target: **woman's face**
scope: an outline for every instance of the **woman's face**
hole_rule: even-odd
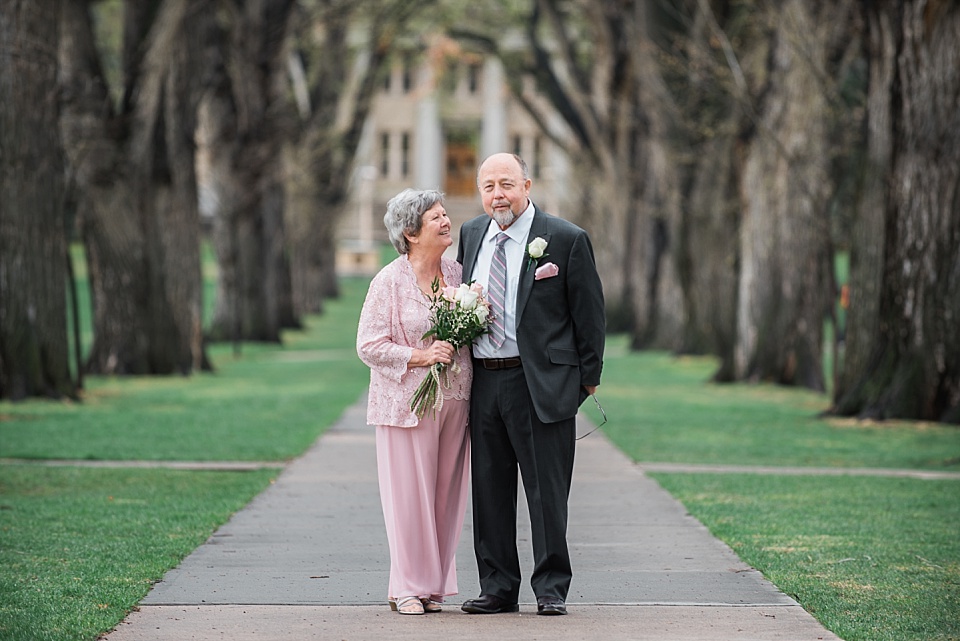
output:
[[[440,254],[447,248],[452,245],[451,224],[442,203],[437,203],[421,215],[421,228],[417,237],[408,237],[412,252],[416,246],[417,251],[439,251]]]

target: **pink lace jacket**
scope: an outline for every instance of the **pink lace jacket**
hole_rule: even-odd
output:
[[[412,427],[418,425],[418,418],[410,409],[410,399],[426,375],[428,367],[407,367],[414,348],[424,349],[432,339],[425,341],[420,338],[431,327],[430,300],[418,287],[413,269],[406,255],[401,255],[381,270],[371,282],[360,316],[357,338],[357,349],[360,359],[371,368],[367,420],[368,425],[385,425],[403,427]],[[472,374],[469,346],[464,346],[454,358],[461,368],[458,374],[450,373],[450,389],[440,387],[445,399],[469,399]],[[462,282],[461,267],[456,261],[443,258],[441,267],[446,285],[457,286]]]

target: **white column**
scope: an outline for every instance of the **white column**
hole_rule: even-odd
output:
[[[417,106],[417,121],[412,143],[413,163],[413,176],[414,186],[419,189],[442,189],[443,171],[443,156],[444,150],[442,130],[432,68],[427,63],[421,67],[417,86],[422,96]]]
[[[493,153],[508,151],[507,143],[506,118],[506,88],[503,78],[503,66],[496,57],[488,57],[484,63],[482,86],[483,98],[483,115],[478,163]]]
[[[436,98],[432,93],[420,100],[418,106],[416,128],[413,144],[414,162],[414,184],[417,189],[440,189],[442,185],[442,168],[443,146],[439,112]]]
[[[541,143],[543,147],[541,151],[544,171],[544,178],[547,183],[551,208],[547,210],[563,217],[570,204],[569,199],[571,195],[567,187],[572,179],[569,160],[564,151],[544,136]],[[554,130],[560,129],[557,116],[552,116],[548,121],[548,125]]]
[[[359,202],[358,213],[358,237],[360,248],[364,250],[372,246],[373,242],[373,205],[374,183],[378,173],[377,168],[371,165],[364,165],[358,169],[358,198]]]
[[[390,161],[389,163],[390,167],[389,176],[390,180],[398,181],[402,180],[400,164],[401,164],[401,132],[394,130],[390,132],[390,146],[389,155]]]

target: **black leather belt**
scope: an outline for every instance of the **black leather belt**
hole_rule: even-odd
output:
[[[475,358],[474,361],[480,364],[484,368],[488,370],[496,370],[514,368],[521,366],[521,361],[519,357],[511,357],[509,358]]]

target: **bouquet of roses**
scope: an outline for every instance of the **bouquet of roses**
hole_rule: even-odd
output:
[[[431,308],[433,325],[423,336],[424,339],[431,337],[451,343],[456,351],[471,343],[476,338],[486,333],[491,319],[489,304],[483,296],[482,285],[475,283],[463,284],[458,287],[447,286],[441,290],[438,278],[432,284]],[[413,412],[421,419],[429,408],[439,412],[443,404],[443,393],[441,387],[450,388],[448,366],[442,363],[434,363],[429,369],[424,379],[415,392],[409,403]],[[459,366],[453,362],[452,369],[455,374],[459,372]]]

